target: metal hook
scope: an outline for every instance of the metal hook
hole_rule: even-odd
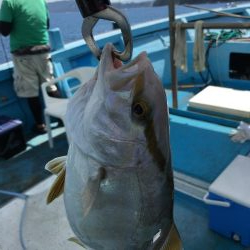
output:
[[[118,25],[121,30],[124,42],[124,51],[121,52],[117,50],[114,50],[114,56],[119,59],[123,61],[127,61],[131,59],[132,55],[133,46],[132,39],[132,35],[130,25],[127,20],[125,16],[120,12],[114,8],[108,5],[105,9],[86,17],[85,18],[82,25],[82,35],[93,54],[94,54],[99,60],[102,52],[94,40],[92,31],[99,19],[103,19],[111,21],[113,21]]]

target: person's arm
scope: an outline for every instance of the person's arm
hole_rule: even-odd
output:
[[[0,21],[0,33],[4,36],[8,36],[10,33],[12,28],[12,24],[13,23],[9,22]]]
[[[0,14],[0,34],[1,34],[5,36],[9,35],[11,31],[12,27],[13,19],[13,14],[12,7],[9,1],[7,0],[3,0],[1,5]]]
[[[47,28],[49,31],[50,25],[50,17],[49,12],[48,5],[45,1],[46,10],[47,22]]]

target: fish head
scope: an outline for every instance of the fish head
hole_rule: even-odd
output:
[[[144,51],[128,64],[124,65],[119,61],[113,57],[113,45],[107,44],[103,50],[99,65],[95,77],[88,83],[83,85],[69,102],[66,118],[66,127],[72,143],[76,144],[81,151],[97,160],[103,164],[122,166],[134,166],[139,158],[151,157],[159,154],[155,150],[161,151],[161,154],[169,157],[168,132],[168,110],[165,92],[161,82],[145,52]]]

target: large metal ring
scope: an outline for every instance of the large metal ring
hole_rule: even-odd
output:
[[[130,25],[127,20],[125,16],[120,12],[114,8],[110,6],[107,7],[107,8],[103,10],[85,18],[82,25],[82,33],[83,37],[93,54],[94,54],[99,60],[102,52],[94,40],[92,31],[94,26],[95,26],[99,19],[103,19],[111,21],[113,21],[118,25],[121,30],[124,42],[124,51],[120,52],[121,51],[115,50],[113,52],[115,57],[123,61],[127,61],[131,59],[132,55],[133,46],[132,41],[132,35]]]

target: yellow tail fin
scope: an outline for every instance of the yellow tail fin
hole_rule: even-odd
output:
[[[175,225],[176,224],[173,224],[170,231],[166,241],[165,242],[161,249],[162,250],[183,250],[181,239],[178,231]]]

